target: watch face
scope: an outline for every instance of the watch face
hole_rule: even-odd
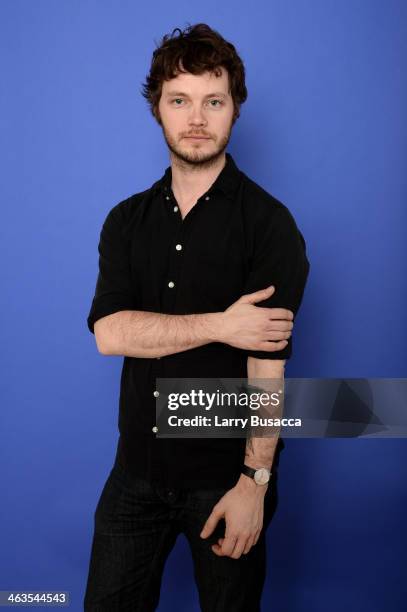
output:
[[[265,468],[261,468],[258,470],[256,470],[254,477],[255,482],[260,485],[266,484],[269,480],[269,473],[267,469]]]

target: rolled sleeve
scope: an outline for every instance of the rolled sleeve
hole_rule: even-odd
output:
[[[306,243],[293,217],[287,207],[280,203],[270,214],[263,215],[257,220],[251,269],[245,288],[245,295],[274,285],[275,291],[271,297],[261,302],[257,302],[256,306],[264,307],[283,308],[291,310],[295,317],[301,304],[310,267],[306,252]],[[246,350],[247,356],[263,359],[284,360],[290,358],[292,353],[292,335],[286,347],[276,352]]]
[[[105,220],[101,231],[98,249],[99,255],[99,269],[95,292],[87,319],[87,324],[90,332],[94,333],[94,322],[103,317],[124,310],[135,310],[135,297],[132,287],[129,249],[124,240],[117,206],[110,211]]]

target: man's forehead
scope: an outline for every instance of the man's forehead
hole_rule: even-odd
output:
[[[228,91],[228,78],[227,71],[221,68],[222,72],[221,76],[217,76],[212,72],[207,71],[199,75],[195,75],[189,72],[183,73],[179,73],[175,78],[163,81],[163,88],[165,92],[170,94],[175,93],[179,95],[182,92],[188,93],[188,88],[190,87],[196,89],[198,84],[204,89],[213,88],[213,91],[227,95]]]

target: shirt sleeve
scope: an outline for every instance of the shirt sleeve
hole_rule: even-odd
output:
[[[98,249],[99,255],[99,269],[95,291],[87,321],[90,332],[94,333],[94,322],[103,317],[124,310],[135,310],[135,296],[133,291],[131,279],[129,250],[124,241],[117,206],[110,211],[105,220],[101,231]]]
[[[251,269],[245,287],[244,293],[247,294],[274,285],[275,291],[271,297],[261,302],[257,302],[255,306],[285,308],[291,310],[294,314],[294,319],[299,309],[302,299],[310,267],[306,252],[306,243],[294,220],[288,208],[281,204],[267,217],[262,214],[256,225],[254,241],[254,253],[251,264]],[[282,360],[290,358],[292,353],[292,335],[285,348],[275,352],[246,350],[247,356],[264,359]]]

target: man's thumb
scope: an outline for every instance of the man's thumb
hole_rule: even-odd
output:
[[[259,290],[255,292],[245,295],[241,298],[244,303],[254,304],[264,300],[271,296],[275,291],[275,287],[272,285],[265,289]]]
[[[212,534],[219,520],[224,514],[220,508],[214,508],[211,513],[206,522],[200,534],[200,538],[205,538]]]

